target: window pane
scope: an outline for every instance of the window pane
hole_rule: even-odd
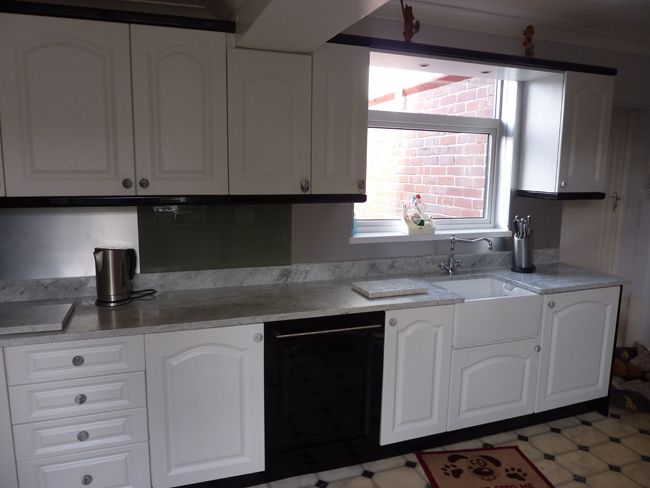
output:
[[[369,109],[376,110],[477,117],[484,118],[495,118],[495,94],[496,80],[490,79],[410,70],[395,68],[375,67],[371,66],[369,82]]]
[[[447,218],[484,218],[485,212],[486,178],[489,149],[489,134],[395,129],[368,128],[367,202],[355,205],[355,216],[359,219],[393,219],[402,217],[402,204],[410,201],[411,195],[417,193],[421,195],[425,211],[436,219]]]

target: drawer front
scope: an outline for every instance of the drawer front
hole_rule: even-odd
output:
[[[146,402],[144,372],[122,374],[30,385],[13,386],[9,388],[10,402],[13,423],[17,424],[36,421],[78,416],[87,414],[113,411],[140,407],[144,407]]]
[[[14,426],[14,438],[17,461],[27,461],[48,456],[53,456],[79,452],[85,452],[89,450],[144,442],[148,441],[146,408],[131,409],[114,413],[91,415],[66,419],[23,424]]]
[[[88,486],[92,488],[150,488],[148,445],[144,443],[121,448],[104,449],[88,452],[82,455],[70,455],[18,463],[18,475],[20,488],[67,488]]]
[[[108,374],[121,373],[144,370],[144,343],[142,335],[113,338],[11,347],[6,348],[6,356],[8,380],[9,385],[16,385],[77,378]]]

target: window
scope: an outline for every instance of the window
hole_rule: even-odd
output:
[[[420,194],[425,211],[435,219],[438,230],[468,230],[493,229],[497,227],[497,188],[502,129],[501,110],[503,83],[493,76],[493,67],[415,57],[372,52],[370,60],[367,171],[367,202],[355,205],[357,233],[386,233],[403,232],[402,213],[403,203],[409,202],[412,194]]]

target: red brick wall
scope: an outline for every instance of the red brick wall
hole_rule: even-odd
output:
[[[482,217],[484,202],[485,168],[488,145],[488,135],[482,134],[417,131],[406,131],[391,129],[369,129],[368,136],[367,203],[355,205],[356,218],[394,218],[401,217],[402,202],[409,202],[413,193],[420,193],[425,211],[435,218],[455,218]],[[370,103],[370,109],[485,117],[494,117],[494,100],[495,82],[488,80],[462,78],[432,89],[425,89],[429,83],[405,89],[391,100],[375,100],[382,103]]]

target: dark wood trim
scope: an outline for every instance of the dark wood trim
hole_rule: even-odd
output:
[[[368,47],[372,49],[393,51],[459,60],[510,66],[524,68],[557,71],[572,71],[614,76],[618,73],[615,68],[533,58],[450,47],[407,42],[389,39],[343,34],[339,34],[328,41],[334,43]]]
[[[112,196],[101,197],[97,196],[51,197],[12,197],[0,198],[0,208],[80,207],[127,206],[149,205],[154,206],[173,205],[248,204],[288,204],[335,203],[363,203],[368,198],[363,194],[313,194],[311,195],[201,195],[179,196],[126,196],[122,197]]]
[[[0,1],[0,12],[59,17],[112,22],[150,25],[234,33],[237,29],[234,22],[213,19],[209,19],[127,11],[102,9],[84,6],[71,6],[34,2],[10,0]]]
[[[560,419],[592,411],[597,411],[606,416],[609,406],[609,396],[596,399],[539,413],[530,414],[518,417],[434,435],[413,440],[378,447],[373,454],[362,459],[350,459],[348,465],[357,464],[405,454],[418,450],[424,450],[472,439],[484,437],[502,432],[523,428],[528,426]],[[275,480],[307,473],[303,467],[295,466],[292,471],[281,473],[274,473],[271,477],[265,472],[257,473],[196,484],[187,485],[188,488],[241,488],[252,485],[270,482]],[[319,471],[337,468],[342,466],[323,466]]]
[[[594,192],[566,192],[562,193],[548,192],[544,192],[521,190],[516,190],[516,195],[520,197],[533,198],[549,200],[600,200],[606,197],[606,193]]]

